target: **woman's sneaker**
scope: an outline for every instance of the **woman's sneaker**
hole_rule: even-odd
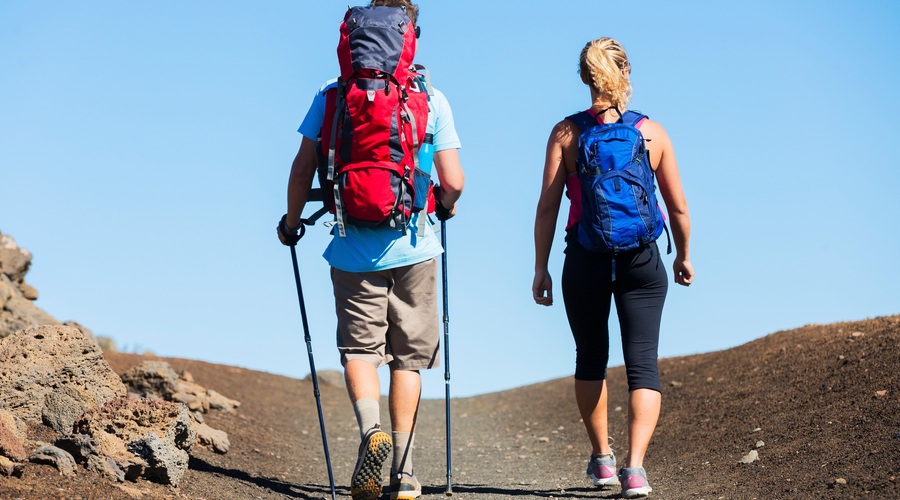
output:
[[[625,498],[635,498],[646,497],[652,490],[647,479],[645,470],[641,467],[633,468],[622,468],[617,475],[622,486],[622,496]]]
[[[620,483],[616,476],[616,460],[614,455],[611,451],[610,454],[598,455],[592,455],[586,470],[586,474],[592,481],[595,486],[604,487],[613,486]]]
[[[380,430],[380,426],[376,426],[367,431],[360,445],[358,459],[351,481],[351,493],[353,500],[376,500],[381,495],[383,482],[382,467],[385,460],[392,450],[392,441],[390,435]]]
[[[402,472],[392,479],[390,487],[390,496],[391,500],[413,500],[421,496],[422,491],[421,486],[416,477]]]

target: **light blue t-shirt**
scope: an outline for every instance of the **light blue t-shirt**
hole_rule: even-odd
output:
[[[345,238],[335,234],[331,242],[322,255],[331,266],[347,272],[368,272],[410,265],[429,260],[444,252],[430,224],[426,223],[423,236],[417,236],[418,216],[426,216],[424,212],[411,216],[405,237],[399,230],[390,227],[368,228],[347,224]],[[432,89],[434,95],[430,96],[427,132],[433,134],[435,151],[459,148],[460,142],[454,126],[452,112],[446,97],[436,89]],[[308,111],[298,130],[304,136],[314,141],[318,139],[325,113],[325,92],[337,84],[336,79],[325,83],[316,94]]]

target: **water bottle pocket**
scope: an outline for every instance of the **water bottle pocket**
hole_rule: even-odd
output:
[[[413,211],[419,211],[425,209],[427,206],[430,192],[431,194],[433,182],[430,175],[417,168],[414,175],[414,188],[415,196],[413,202]]]

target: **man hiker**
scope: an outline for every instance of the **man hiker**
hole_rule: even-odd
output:
[[[349,395],[359,425],[361,440],[357,462],[351,481],[351,493],[355,500],[374,500],[381,495],[383,481],[382,466],[391,452],[390,487],[392,499],[412,499],[421,496],[421,486],[414,474],[412,451],[421,384],[419,370],[435,368],[439,365],[439,326],[437,308],[436,257],[444,251],[430,223],[420,224],[420,219],[428,216],[424,209],[401,219],[403,227],[395,223],[370,226],[347,222],[340,235],[336,225],[333,238],[323,255],[330,265],[337,317],[337,346],[340,353]],[[289,176],[287,213],[277,229],[279,239],[286,245],[295,244],[303,210],[317,169],[317,141],[326,140],[323,125],[327,114],[335,114],[333,107],[326,111],[329,93],[344,89],[343,84],[333,79],[319,90],[298,130],[303,136]],[[441,221],[453,216],[465,181],[458,154],[459,142],[449,104],[441,91],[429,89],[426,134],[433,138],[433,164],[440,187],[434,190],[437,216]],[[379,403],[381,393],[377,369],[386,363],[390,370],[389,405],[392,435],[382,431]],[[363,10],[390,7],[403,9],[418,38],[418,7],[408,0],[375,0]],[[351,149],[362,143],[357,135],[351,135]],[[421,134],[413,124],[412,135]],[[418,165],[427,172],[430,165]],[[410,88],[410,92],[427,90]],[[342,145],[336,155],[348,146]],[[329,154],[323,147],[322,156]]]

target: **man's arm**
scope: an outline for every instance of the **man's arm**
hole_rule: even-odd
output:
[[[301,224],[300,220],[315,173],[317,164],[316,151],[316,142],[304,136],[298,151],[293,161],[290,174],[287,193],[287,213],[285,221],[288,230],[299,228]],[[287,244],[285,236],[278,231],[279,238],[283,243]]]
[[[455,204],[461,195],[464,184],[464,174],[460,164],[458,150],[454,148],[450,148],[436,152],[434,156],[434,165],[436,169],[441,189],[441,199],[437,200],[445,207],[450,209],[452,214],[455,210]]]

